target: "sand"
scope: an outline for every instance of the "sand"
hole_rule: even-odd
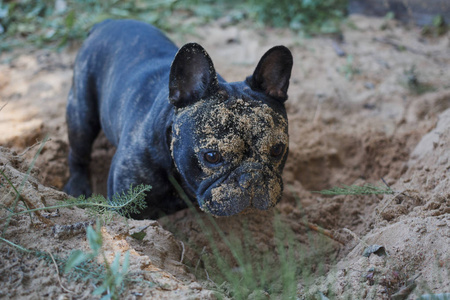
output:
[[[389,299],[397,293],[402,293],[414,278],[417,287],[405,299],[416,299],[421,293],[450,293],[450,71],[450,33],[437,37],[422,36],[419,28],[403,25],[392,20],[352,16],[343,32],[343,40],[339,42],[328,37],[302,38],[286,30],[252,29],[234,25],[227,26],[211,25],[197,28],[195,37],[172,35],[178,45],[191,41],[199,42],[210,54],[217,70],[227,81],[239,81],[251,74],[262,54],[272,46],[282,44],[290,48],[294,57],[294,67],[286,104],[289,118],[289,155],[283,176],[285,189],[282,201],[273,210],[214,219],[220,231],[208,230],[215,227],[203,212],[184,210],[159,220],[127,221],[117,216],[103,230],[105,255],[111,260],[116,253],[130,252],[130,273],[136,281],[128,284],[122,295],[123,299],[139,299],[143,296],[158,299],[213,299],[216,291],[227,297],[236,297],[220,279],[221,267],[215,263],[213,252],[219,253],[238,277],[244,270],[230,250],[228,241],[244,246],[248,259],[262,257],[269,261],[259,261],[262,267],[273,268],[285,249],[292,249],[294,264],[300,274],[296,288],[299,298],[308,298],[321,293],[330,298]],[[60,191],[68,178],[67,157],[68,147],[65,120],[65,102],[71,82],[74,57],[79,44],[59,53],[43,50],[7,53],[0,55],[0,107],[5,105],[0,112],[0,167],[16,187],[20,185],[39,147],[35,143],[49,137],[22,189],[22,195],[35,207],[51,206],[67,196]],[[61,275],[61,284],[53,263],[19,251],[3,243],[0,248],[0,299],[91,299],[94,288],[89,282]],[[5,218],[0,221],[5,238],[28,249],[47,251],[58,257],[66,257],[74,249],[90,251],[84,229],[73,229],[64,234],[54,234],[53,226],[70,225],[92,221],[82,208],[41,211],[41,217],[24,214],[12,217],[7,229]],[[109,163],[115,151],[103,136],[94,145],[92,171],[94,192],[104,194]],[[395,191],[393,195],[354,196],[325,196],[312,192],[344,184],[383,184],[382,179]],[[243,295],[252,299],[279,295],[279,269],[274,268],[271,284],[258,290],[243,290]],[[0,204],[9,208],[15,197],[3,178],[0,193]],[[371,254],[368,258],[361,254],[368,245],[383,245],[386,255]],[[335,240],[308,229],[304,220],[328,230],[335,235]],[[142,241],[132,238],[135,232],[146,232]],[[336,44],[348,55],[342,58],[336,54]],[[281,222],[287,233],[281,235],[275,224]],[[2,208],[0,218],[6,217],[6,210]]]

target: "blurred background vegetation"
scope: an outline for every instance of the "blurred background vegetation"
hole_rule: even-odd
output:
[[[93,0],[0,0],[0,53],[6,51],[17,48],[50,48],[61,49],[72,42],[84,39],[92,25],[108,18],[130,18],[144,21],[152,24],[166,31],[189,30],[189,26],[202,24],[221,19],[228,24],[234,24],[240,22],[247,21],[257,26],[288,27],[304,35],[327,34],[339,32],[340,25],[346,14],[347,0],[246,0],[242,1],[232,0],[221,0],[217,1],[207,0],[111,0],[98,1]]]

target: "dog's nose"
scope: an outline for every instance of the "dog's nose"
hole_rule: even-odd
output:
[[[247,189],[253,185],[258,184],[261,180],[262,176],[260,172],[250,172],[248,173],[243,173],[239,178],[239,184],[243,189]]]

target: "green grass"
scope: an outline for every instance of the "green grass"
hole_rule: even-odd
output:
[[[277,297],[281,299],[295,299],[298,295],[297,285],[299,281],[311,277],[313,265],[318,261],[317,259],[320,255],[312,255],[307,246],[296,240],[294,232],[277,216],[274,223],[266,226],[273,226],[276,243],[275,249],[261,251],[252,237],[251,231],[247,228],[243,229],[244,239],[229,237],[227,243],[232,253],[232,261],[225,259],[224,254],[214,250],[208,255],[203,256],[204,269],[207,273],[209,278],[205,278],[206,273],[198,272],[197,276],[214,282],[213,288],[219,292],[235,299],[247,299],[251,296],[257,299],[268,297]]]
[[[263,23],[279,27],[286,27],[309,34],[334,34],[340,32],[341,23],[346,14],[347,0],[301,0],[297,1],[283,0],[274,1],[272,0],[250,0],[251,7],[250,11],[253,18]]]
[[[210,250],[196,248],[196,245],[189,245],[191,249],[195,249],[204,266],[201,270],[197,269],[199,262],[192,267],[192,272],[197,271],[196,276],[210,283],[210,287],[218,291],[222,295],[236,299],[266,299],[270,298],[283,299],[296,299],[314,293],[314,299],[325,299],[323,294],[315,294],[315,288],[311,291],[317,279],[328,275],[330,271],[328,266],[333,265],[334,241],[316,231],[307,230],[307,236],[306,241],[299,241],[290,224],[284,222],[281,214],[275,212],[275,219],[264,225],[273,227],[274,249],[260,250],[258,246],[246,224],[242,230],[244,238],[223,233],[213,218],[205,215],[207,222],[199,215],[196,219],[202,231],[208,239]],[[355,185],[344,185],[317,192],[326,195],[373,195],[384,194],[391,195],[395,193],[388,185],[380,186],[367,183],[361,186]],[[219,236],[231,251],[229,257],[220,252],[215,243],[214,237]],[[173,182],[178,191],[190,206],[194,214],[199,214],[192,206],[177,182]],[[327,296],[332,298],[335,293],[331,285],[327,292]],[[305,229],[308,225],[307,219],[299,219],[299,223],[305,224]],[[302,211],[299,199],[294,195],[297,200],[298,209]],[[359,287],[348,287],[357,291]],[[303,290],[298,289],[300,282]]]
[[[59,49],[72,41],[78,41],[84,39],[92,25],[106,19],[130,18],[146,21],[166,30],[169,25],[168,19],[171,15],[176,0],[144,1],[127,1],[107,0],[103,1],[85,0],[76,0],[56,1],[67,5],[57,8],[54,0],[25,0],[23,1],[0,1],[0,31],[4,31],[0,36],[0,51],[10,50],[18,47],[39,48],[46,47]]]
[[[333,244],[331,240],[315,232],[308,231],[306,243],[298,240],[294,231],[282,218],[281,214],[276,212],[272,223],[264,224],[273,228],[275,249],[260,250],[246,223],[242,229],[244,238],[240,239],[232,235],[225,234],[221,229],[213,217],[207,214],[200,214],[194,207],[178,183],[172,178],[170,179],[180,195],[186,202],[194,215],[198,215],[195,219],[208,241],[208,250],[200,249],[194,244],[189,245],[191,249],[195,250],[203,263],[201,270],[197,269],[199,262],[191,267],[191,271],[199,278],[211,283],[209,287],[219,292],[218,297],[224,295],[233,299],[266,299],[273,296],[277,299],[296,299],[301,296],[298,293],[298,283],[303,282],[307,285],[311,285],[317,277],[325,274],[328,269],[324,266],[331,260],[326,256],[331,250]],[[219,237],[230,251],[228,255],[221,253],[216,244],[215,238]],[[299,220],[301,224],[307,220]]]
[[[114,19],[128,18],[140,20],[150,23],[166,31],[189,31],[189,25],[183,25],[184,20],[191,17],[195,17],[201,25],[226,16],[229,22],[233,24],[246,20],[266,26],[285,27],[308,35],[315,34],[330,34],[339,33],[342,20],[345,19],[347,0],[313,0],[291,1],[284,0],[278,1],[270,0],[226,1],[196,0],[128,0],[124,1],[112,0],[99,1],[89,0],[36,0],[6,1],[0,0],[0,52],[21,48],[32,49],[45,47],[59,50],[73,42],[84,40],[92,25],[109,18]],[[54,3],[64,4],[58,6]]]
[[[87,238],[91,251],[87,253],[77,250],[73,251],[69,258],[67,260],[64,270],[66,274],[76,267],[80,266],[83,263],[93,261],[99,256],[102,258],[105,271],[100,274],[101,279],[101,283],[94,291],[92,295],[97,296],[104,295],[101,299],[120,299],[119,297],[124,288],[125,280],[127,275],[129,264],[129,251],[126,252],[121,266],[120,261],[120,253],[116,254],[113,262],[109,263],[103,250],[102,249],[103,240],[101,232],[102,223],[101,223],[98,218],[95,230],[91,225],[87,229]]]

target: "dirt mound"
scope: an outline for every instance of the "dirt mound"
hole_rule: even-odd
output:
[[[449,173],[450,167],[449,159],[450,139],[450,109],[440,115],[436,128],[423,137],[412,153],[406,172],[393,187],[397,191],[394,196],[387,196],[375,207],[374,214],[376,214],[374,228],[360,239],[359,244],[344,258],[336,265],[336,270],[325,279],[319,279],[320,287],[312,290],[311,294],[321,292],[327,295],[331,293],[346,296],[355,297],[355,291],[359,292],[355,298],[366,298],[373,294],[382,299],[390,299],[396,293],[404,292],[414,283],[408,282],[415,278],[417,286],[415,293],[417,295],[447,291],[450,285],[450,194]],[[385,248],[386,254],[373,254],[368,257],[361,255],[369,245],[380,245]]]
[[[9,214],[2,210],[0,217],[0,224],[5,231],[4,238],[15,244],[27,249],[41,252],[38,256],[12,251],[6,247],[2,247],[0,257],[2,275],[0,281],[1,295],[8,298],[33,299],[47,297],[54,299],[59,298],[63,295],[77,295],[77,298],[90,299],[95,288],[82,280],[72,280],[62,284],[49,257],[45,257],[45,253],[54,253],[59,262],[70,254],[71,250],[78,249],[88,252],[90,251],[85,239],[86,224],[93,224],[83,209],[73,208],[54,211],[40,211],[36,216],[20,215],[13,217],[9,223],[5,217]],[[183,246],[175,239],[171,233],[165,230],[155,221],[147,220],[141,221],[129,220],[125,226],[125,219],[117,218],[102,229],[103,249],[107,258],[111,263],[117,253],[130,252],[130,274],[134,274],[135,284],[128,287],[125,297],[142,294],[151,295],[158,298],[195,297],[202,299],[211,299],[213,292],[204,290],[197,284],[188,285],[195,278],[187,272],[182,260]],[[0,191],[2,206],[12,208],[16,198],[10,187],[10,183],[19,189],[22,199],[19,205],[27,205],[30,209],[48,207],[56,205],[67,198],[66,194],[44,186],[34,178],[25,174],[29,167],[23,159],[0,146],[0,165],[9,182],[5,183],[3,177]],[[131,236],[138,231],[144,236],[140,241]],[[31,173],[36,174],[38,169],[32,169]],[[61,273],[64,264],[58,265]]]

